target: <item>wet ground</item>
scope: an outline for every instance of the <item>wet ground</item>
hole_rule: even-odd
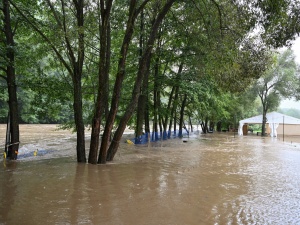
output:
[[[22,136],[20,148],[26,156],[15,162],[2,162],[0,173],[0,224],[85,224],[130,225],[135,224],[156,225],[243,224],[300,224],[300,146],[297,142],[297,137],[285,138],[285,142],[280,138],[249,136],[242,137],[228,133],[197,135],[185,140],[175,139],[157,143],[153,146],[138,146],[122,143],[114,161],[105,165],[84,165],[76,163],[75,142],[75,135],[65,131],[55,131],[54,125],[23,125],[21,128]],[[0,125],[0,143],[4,143],[5,126]],[[44,153],[36,156],[30,154],[36,149]]]

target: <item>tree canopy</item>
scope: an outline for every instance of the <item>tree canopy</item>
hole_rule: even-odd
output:
[[[279,105],[282,98],[290,98],[294,96],[298,87],[299,75],[297,72],[297,67],[295,61],[295,56],[291,50],[287,50],[280,54],[274,54],[272,61],[269,67],[265,72],[253,85],[251,91],[255,93],[259,96],[262,105],[263,111],[262,135],[265,135],[265,131],[266,117],[267,112],[271,110],[275,110]]]

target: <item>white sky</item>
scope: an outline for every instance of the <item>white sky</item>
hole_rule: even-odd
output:
[[[292,46],[292,51],[293,49],[295,56],[296,54],[296,61],[299,65],[300,63],[300,37],[298,37],[294,42]]]
[[[285,99],[287,100],[283,100],[280,105],[279,107],[282,108],[292,108],[300,110],[300,101],[291,100]]]
[[[282,101],[280,105],[280,108],[292,108],[299,109],[300,111],[300,101],[291,100],[285,99],[287,100]],[[299,65],[300,63],[300,37],[298,37],[294,42],[292,46],[292,50],[293,50],[296,57],[296,61]]]

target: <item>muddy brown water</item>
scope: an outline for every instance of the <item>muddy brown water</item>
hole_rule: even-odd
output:
[[[197,135],[185,140],[173,139],[150,146],[136,146],[127,144],[123,141],[114,161],[105,165],[76,164],[75,135],[67,131],[55,130],[55,125],[21,125],[22,135],[20,149],[28,155],[15,162],[1,161],[0,180],[0,224],[66,224],[155,225],[244,224],[300,224],[300,145],[295,137],[284,142],[279,138],[249,136],[243,137],[226,133],[217,134]],[[5,138],[5,125],[0,125],[0,147]],[[35,149],[44,150],[44,154],[31,155]],[[87,132],[87,147],[88,149],[89,132]]]

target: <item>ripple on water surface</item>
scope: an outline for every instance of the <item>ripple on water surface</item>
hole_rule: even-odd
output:
[[[300,224],[300,191],[300,151],[297,145],[289,143],[283,143],[270,138],[250,137],[235,137],[230,134],[216,134],[200,135],[184,142],[178,139],[173,139],[150,146],[136,146],[122,143],[113,163],[105,165],[88,165],[76,163],[73,134],[61,133],[57,135],[53,134],[53,127],[48,126],[45,132],[49,129],[49,136],[45,141],[28,136],[28,143],[23,143],[29,152],[33,148],[52,150],[40,158],[29,158],[15,162],[7,162],[0,172],[1,185],[0,192],[0,224],[18,224],[21,217],[24,224],[40,224],[41,220],[45,224],[151,224],[284,224]]]

